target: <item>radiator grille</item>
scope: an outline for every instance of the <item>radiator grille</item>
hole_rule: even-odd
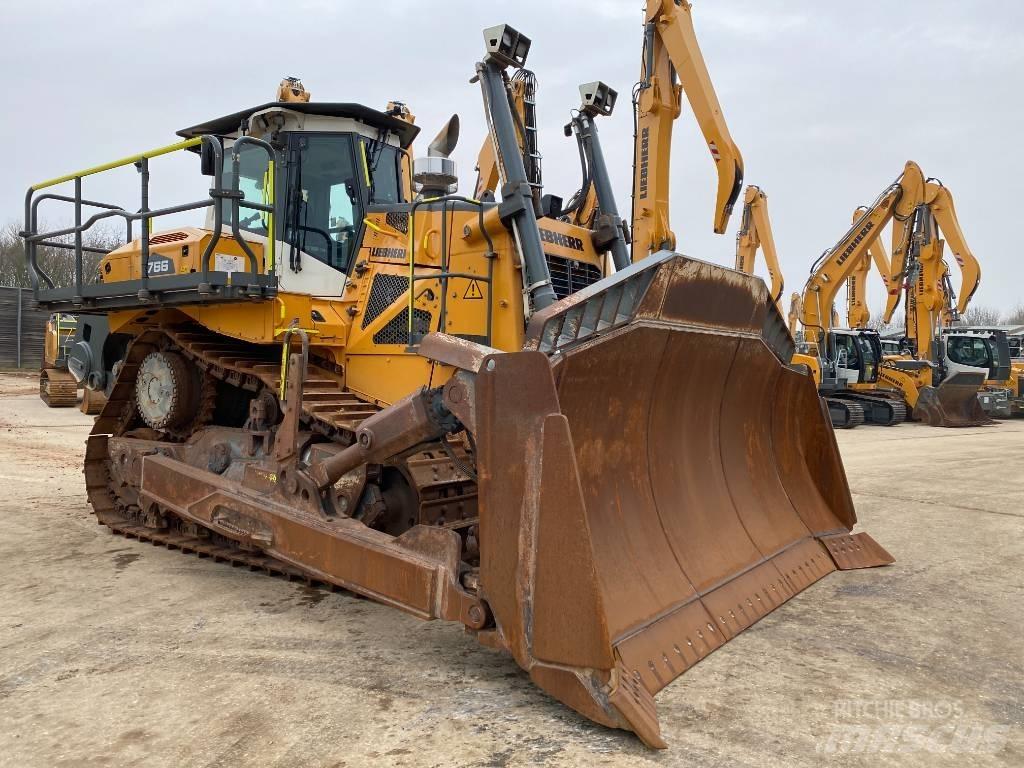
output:
[[[373,340],[375,344],[407,344],[409,340],[409,311],[407,307],[392,319],[374,335]],[[422,336],[430,332],[431,314],[425,310],[413,309],[413,333],[418,336]]]
[[[408,290],[408,278],[403,276],[384,274],[376,274],[374,277],[369,299],[365,310],[361,328],[365,329],[368,325],[376,319]]]
[[[187,239],[188,234],[184,232],[174,232],[170,233],[166,233],[154,236],[150,238],[150,244],[153,245],[179,241]]]
[[[408,213],[402,212],[387,212],[385,219],[385,223],[390,227],[402,233],[408,233]]]
[[[601,276],[600,270],[594,265],[579,261],[550,255],[545,255],[551,275],[553,288],[557,297],[562,299],[600,280]]]

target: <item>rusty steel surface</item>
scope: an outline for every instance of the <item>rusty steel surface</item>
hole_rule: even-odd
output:
[[[467,371],[474,373],[478,371],[487,355],[497,353],[499,351],[446,333],[430,333],[423,338],[419,345],[418,354],[429,359]]]
[[[936,387],[926,387],[921,390],[913,412],[914,418],[937,427],[966,427],[981,426],[996,423],[984,411],[978,399],[978,392],[984,382],[984,373],[960,372],[951,376]]]
[[[833,555],[834,536],[848,535],[856,519],[834,436],[811,379],[784,366],[769,321],[767,292],[762,283],[726,270],[679,257],[661,263],[632,322],[560,347],[557,381],[541,354],[528,352],[491,357],[477,378],[481,535],[480,592],[493,611],[498,639],[542,688],[594,721],[634,730],[648,745],[662,748],[653,696],[692,665],[818,579],[839,568],[876,566],[893,560],[880,546],[860,546],[857,557]],[[543,327],[559,321],[550,310]]]
[[[104,393],[91,389],[88,387],[84,387],[80,410],[87,415],[97,415],[101,413],[106,401]]]
[[[86,476],[90,500],[101,523],[129,536],[352,590],[415,615],[461,622],[486,646],[508,651],[540,688],[597,723],[633,731],[651,747],[663,747],[654,695],[676,677],[798,592],[834,570],[892,563],[892,557],[866,534],[852,534],[856,516],[828,416],[810,378],[785,366],[791,342],[762,282],[736,272],[663,253],[545,310],[523,352],[502,353],[443,335],[424,339],[425,355],[460,368],[444,387],[421,391],[381,411],[352,397],[331,373],[292,354],[283,403],[276,399],[280,365],[268,354],[192,329],[148,330],[134,341],[87,445]],[[194,361],[207,381],[249,398],[246,425],[217,423],[217,409],[203,407],[181,432],[165,435],[141,422],[133,397],[135,376],[153,349],[172,349]]]

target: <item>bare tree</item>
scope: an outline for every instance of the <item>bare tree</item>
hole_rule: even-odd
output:
[[[24,243],[19,234],[19,227],[12,223],[0,229],[0,285],[27,288],[32,286],[26,261]],[[74,284],[75,276],[74,251],[52,247],[39,247],[37,251],[37,265],[52,279],[56,287],[67,287]],[[83,234],[83,244],[88,247],[108,251],[118,247],[124,241],[113,230],[98,226]],[[85,252],[83,256],[83,273],[86,283],[96,282],[97,266],[103,255]],[[55,239],[59,242],[73,244],[73,238],[67,236]]]
[[[1024,325],[1024,304],[1018,304],[1006,317],[1005,324],[1013,326],[1017,326]]]
[[[1000,324],[1002,318],[999,310],[993,308],[980,305],[971,305],[962,316],[962,321],[965,326],[996,326]]]
[[[902,313],[897,313],[888,323],[883,320],[884,311],[880,308],[872,312],[871,317],[867,325],[868,328],[876,331],[881,335],[883,335],[901,330],[904,326]]]

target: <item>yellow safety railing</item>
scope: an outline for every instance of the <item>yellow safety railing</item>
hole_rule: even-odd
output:
[[[58,177],[32,185],[31,190],[36,191],[70,181],[116,168],[137,163],[142,160],[153,158],[199,145],[202,141],[202,137],[196,137],[117,160]]]

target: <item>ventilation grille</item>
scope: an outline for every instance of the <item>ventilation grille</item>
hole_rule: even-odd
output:
[[[389,212],[386,214],[385,221],[386,225],[402,233],[408,233],[408,213],[402,212]]]
[[[409,336],[409,311],[407,307],[392,319],[374,335],[373,340],[375,344],[406,344],[410,341]],[[414,336],[420,337],[430,332],[431,314],[425,310],[413,309],[413,332]]]
[[[407,292],[409,283],[407,277],[397,275],[381,274],[375,274],[368,303],[365,310],[361,328],[364,329]]]
[[[149,241],[151,245],[155,245],[160,244],[180,241],[188,238],[188,234],[184,232],[172,232],[158,235],[151,237]]]
[[[550,270],[553,288],[558,299],[562,299],[576,292],[597,282],[601,279],[601,272],[596,266],[583,262],[550,255],[545,255]]]

